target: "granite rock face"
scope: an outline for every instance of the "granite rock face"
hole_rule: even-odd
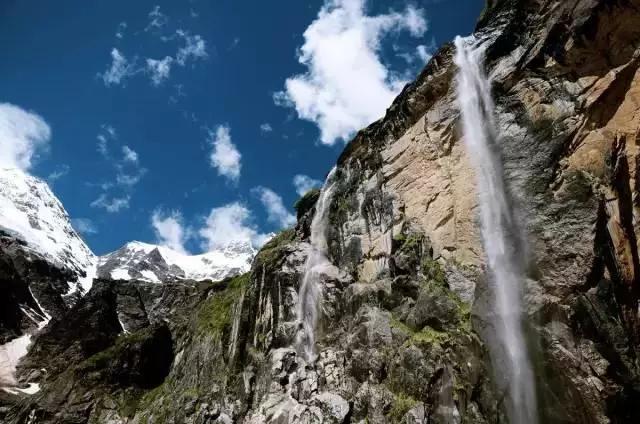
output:
[[[249,273],[219,282],[180,281],[161,285],[138,281],[116,282],[98,279],[87,296],[41,331],[18,371],[21,381],[40,384],[40,392],[2,403],[0,418],[10,423],[152,423],[507,423],[503,408],[505,384],[498,370],[492,370],[486,348],[491,338],[486,266],[479,232],[474,172],[464,147],[456,95],[453,45],[447,44],[433,58],[416,80],[405,88],[381,120],[358,133],[338,159],[328,232],[330,263],[319,278],[323,293],[317,336],[317,358],[307,363],[296,349],[298,291],[310,247],[309,234],[317,192],[300,204],[297,226],[276,236],[256,255]],[[489,1],[474,35],[486,43],[486,66],[492,82],[506,178],[529,244],[523,254],[528,265],[527,296],[527,336],[536,368],[540,423],[628,423],[640,421],[637,403],[640,399],[639,234],[640,52],[640,0],[495,0]],[[152,361],[147,357],[149,350],[158,353]]]

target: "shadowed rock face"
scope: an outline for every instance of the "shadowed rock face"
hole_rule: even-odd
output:
[[[97,281],[90,293],[67,314],[49,324],[36,339],[18,374],[22,382],[40,382],[42,391],[18,401],[1,397],[0,418],[11,423],[41,422],[204,423],[323,422],[486,423],[505,422],[501,370],[490,370],[485,346],[492,341],[483,248],[479,237],[475,177],[461,138],[460,117],[455,98],[453,47],[446,44],[389,108],[386,117],[359,132],[339,158],[328,228],[330,263],[319,279],[323,292],[317,338],[318,361],[308,364],[295,349],[297,294],[309,248],[309,227],[314,211],[312,195],[305,200],[297,228],[280,233],[257,254],[249,274],[215,283],[186,281],[163,284]],[[529,243],[520,253],[527,263],[527,335],[537,377],[541,423],[627,423],[640,421],[637,403],[640,399],[638,283],[640,96],[640,0],[496,0],[489,2],[478,24],[477,37],[487,39],[487,72],[491,76],[505,177]],[[148,363],[150,351],[158,352],[157,358]]]

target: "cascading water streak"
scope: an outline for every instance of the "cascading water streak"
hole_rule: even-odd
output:
[[[465,145],[475,169],[479,200],[482,238],[489,269],[495,311],[493,323],[499,346],[489,346],[495,369],[507,383],[508,400],[507,411],[511,424],[532,424],[537,422],[537,406],[534,377],[523,331],[523,287],[526,280],[525,273],[524,246],[516,217],[510,203],[498,143],[500,138],[494,115],[494,109],[490,82],[484,71],[484,47],[473,38],[459,38],[455,40],[456,50],[455,62],[458,67],[457,84],[457,95],[462,117]]]
[[[331,265],[328,259],[327,227],[330,207],[335,183],[333,179],[336,170],[335,166],[327,177],[315,207],[315,212],[311,225],[310,243],[311,247],[305,265],[304,272],[298,295],[298,307],[297,316],[300,327],[297,334],[296,343],[299,350],[307,362],[313,362],[315,358],[315,333],[317,324],[322,293],[320,278]]]

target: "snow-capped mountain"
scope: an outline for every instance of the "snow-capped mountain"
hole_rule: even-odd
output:
[[[249,242],[240,242],[232,243],[221,249],[198,255],[187,255],[166,247],[134,241],[126,244],[118,250],[99,258],[98,271],[98,276],[102,278],[129,280],[134,279],[156,282],[181,279],[205,280],[203,279],[219,280],[248,271],[256,251]]]
[[[96,257],[73,228],[66,210],[45,182],[18,169],[12,168],[0,169],[0,232],[19,240],[24,243],[24,250],[36,254],[56,266],[69,271],[78,276],[85,292],[91,287],[92,276],[96,261]]]

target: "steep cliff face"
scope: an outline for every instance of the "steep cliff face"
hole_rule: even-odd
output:
[[[318,193],[312,193],[300,203],[298,226],[277,236],[258,253],[248,274],[218,283],[183,282],[160,286],[134,281],[121,286],[105,281],[96,283],[90,294],[69,313],[98,318],[81,321],[93,331],[76,331],[72,320],[54,320],[37,339],[18,373],[21,381],[41,384],[41,391],[4,410],[7,422],[249,423],[326,422],[485,423],[505,422],[504,399],[507,386],[500,369],[491,369],[486,346],[492,342],[487,274],[477,215],[475,175],[463,143],[456,93],[453,45],[445,45],[395,101],[384,118],[358,133],[342,154],[333,177],[327,234],[330,265],[322,267],[318,281],[322,290],[314,360],[305,360],[296,344],[299,325],[299,289],[310,250],[309,235]],[[640,0],[496,0],[488,2],[475,35],[485,43],[487,71],[491,75],[505,176],[528,242],[521,253],[527,262],[527,335],[536,370],[540,423],[629,423],[639,421],[640,379],[638,222],[640,117]],[[56,356],[73,366],[68,370],[44,358]],[[148,363],[149,346],[161,353],[157,362]],[[103,334],[96,343],[89,334]],[[34,372],[45,364],[46,374]]]

